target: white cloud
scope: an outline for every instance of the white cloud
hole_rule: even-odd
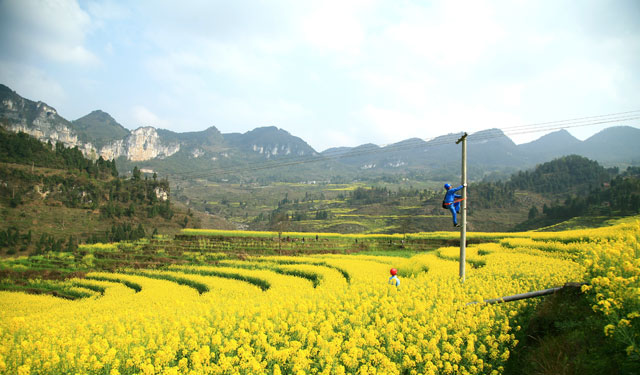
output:
[[[372,5],[372,1],[348,1],[333,0],[310,3],[313,5],[300,18],[298,26],[305,41],[310,44],[321,54],[328,52],[335,52],[351,54],[357,54],[365,38],[365,30],[361,22],[362,14]]]
[[[156,128],[169,128],[170,124],[165,120],[160,117],[144,106],[140,105],[137,105],[131,108],[132,116],[133,120],[136,122],[135,127],[152,126]]]
[[[149,58],[143,63],[147,69],[146,70],[150,75],[154,79],[158,82],[162,82],[163,87],[169,85],[174,90],[187,92],[191,89],[197,89],[203,85],[203,77],[207,76],[207,67],[203,59],[197,55],[186,53],[175,53],[171,54]]]
[[[368,133],[375,138],[381,140],[386,140],[382,143],[393,143],[408,138],[417,136],[421,137],[426,124],[424,119],[419,118],[414,114],[407,111],[402,111],[398,110],[368,105],[355,114],[355,118],[360,118],[363,124],[366,124]]]
[[[446,1],[432,3],[428,6],[411,4],[405,7],[401,12],[401,19],[388,25],[385,29],[383,36],[387,44],[395,49],[399,49],[431,64],[437,64],[447,66],[456,65],[456,68],[473,65],[476,61],[484,56],[490,48],[501,40],[505,33],[495,19],[490,5],[481,1],[467,2],[463,4],[459,2]]]
[[[329,148],[338,147],[350,147],[357,146],[363,143],[362,140],[362,134],[359,134],[356,129],[350,128],[332,129],[330,128],[323,131],[321,139],[304,139],[308,141],[315,141],[314,148],[317,151],[321,152]]]
[[[110,42],[109,42],[105,45],[104,50],[106,54],[112,56],[114,52],[114,48],[112,43]]]
[[[4,26],[2,26],[5,42],[4,48],[15,56],[24,56],[28,58],[44,58],[56,62],[81,64],[94,64],[98,62],[97,57],[84,46],[86,36],[91,28],[91,20],[88,14],[80,8],[76,1],[72,0],[48,1],[24,0],[5,0],[0,5],[1,20]]]
[[[105,20],[106,21],[124,19],[128,18],[131,14],[131,12],[128,7],[122,5],[122,4],[112,0],[106,0],[102,1],[92,1],[88,2],[86,6],[87,10],[93,19]]]
[[[283,124],[295,125],[295,122],[300,121],[306,117],[310,117],[309,112],[299,105],[295,103],[276,98],[269,100],[254,100],[242,97],[219,97],[217,101],[213,102],[208,112],[224,119],[226,123],[231,123],[247,127],[247,131],[254,127],[270,125],[291,129]]]
[[[34,101],[43,101],[55,107],[65,103],[68,98],[62,86],[43,70],[26,65],[0,61],[0,82],[7,85],[21,96]],[[55,108],[59,111],[64,108]]]

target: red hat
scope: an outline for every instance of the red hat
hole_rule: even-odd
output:
[[[390,274],[393,276],[395,276],[397,273],[397,269],[393,268],[390,270]]]

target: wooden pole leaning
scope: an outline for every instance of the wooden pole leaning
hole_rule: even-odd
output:
[[[459,275],[461,282],[465,282],[466,244],[466,228],[467,206],[467,191],[466,187],[467,183],[467,146],[466,139],[468,135],[466,131],[461,138],[455,143],[457,144],[462,143],[462,185],[464,186],[462,190],[461,219],[460,253],[459,262],[460,262],[459,269]]]
[[[569,282],[560,287],[556,287],[543,290],[535,291],[497,298],[484,300],[483,303],[490,304],[502,303],[543,296],[553,294],[562,290],[571,290],[576,291],[582,293],[580,288],[584,285],[589,285],[588,283],[580,282]],[[480,303],[475,301],[466,304],[467,306]]]

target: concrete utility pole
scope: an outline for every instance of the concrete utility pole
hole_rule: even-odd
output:
[[[458,144],[462,142],[462,185],[464,186],[463,190],[462,199],[461,232],[460,245],[460,256],[459,275],[462,282],[466,281],[465,280],[466,245],[466,232],[467,196],[467,165],[466,161],[467,157],[467,150],[466,139],[468,135],[466,131],[461,138],[455,143]]]

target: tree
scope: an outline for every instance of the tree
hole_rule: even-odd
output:
[[[73,236],[71,235],[70,235],[67,243],[66,252],[74,252],[77,250],[78,246],[77,242]]]
[[[111,173],[113,177],[118,177],[118,173],[116,165],[115,159],[111,161]]]
[[[138,225],[138,226],[135,231],[135,235],[136,239],[144,238],[146,236],[146,232],[144,229],[144,228],[140,222]]]
[[[134,168],[132,172],[132,178],[134,181],[138,181],[141,180],[141,172],[136,165]]]

